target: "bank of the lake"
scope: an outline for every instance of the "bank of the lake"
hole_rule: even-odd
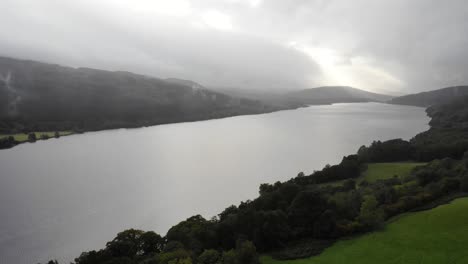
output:
[[[325,165],[339,162],[345,154],[355,153],[359,146],[370,143],[374,140],[386,140],[396,138],[408,139],[427,129],[429,119],[422,108],[372,103],[357,103],[310,107],[259,115],[243,116],[199,122],[173,124],[137,129],[123,129],[79,134],[57,140],[39,141],[33,144],[23,144],[14,148],[0,151],[0,165],[2,169],[0,181],[0,209],[8,213],[0,223],[0,255],[9,263],[33,263],[56,258],[66,263],[84,251],[99,248],[119,231],[129,228],[137,228],[165,233],[169,227],[190,216],[200,214],[208,218],[215,215],[228,206],[257,196],[259,183],[283,181],[295,176],[302,170],[307,173],[320,169]]]

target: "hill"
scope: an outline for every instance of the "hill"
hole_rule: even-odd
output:
[[[284,96],[287,100],[295,102],[299,102],[305,104],[324,104],[341,103],[364,102],[383,102],[391,99],[391,96],[374,93],[351,87],[343,86],[324,86],[326,87],[321,87],[302,90],[288,93]]]
[[[442,129],[447,128],[468,129],[468,96],[459,98],[455,98],[450,101],[450,103],[444,104],[440,104],[432,106],[427,109],[427,112],[432,118],[430,122],[431,127],[436,128]]]
[[[266,104],[288,109],[302,107],[306,104],[299,102],[301,101],[293,100],[286,95],[284,91],[280,90],[264,89],[258,89],[254,90],[237,87],[214,87],[212,89],[234,97],[238,97],[247,98],[253,100],[258,100]]]
[[[278,261],[268,257],[262,259],[262,264],[305,264],[314,263],[318,264],[339,263],[379,263],[383,264],[390,263],[420,263],[424,264],[435,263],[466,263],[466,251],[464,246],[468,241],[468,202],[468,198],[460,198],[448,204],[430,210],[408,214],[387,225],[383,231],[371,233],[357,238],[338,242],[318,256],[306,259],[282,261]]]
[[[189,80],[174,78],[165,78],[164,81],[175,84],[177,84],[190,87],[194,89],[202,89],[207,90],[205,87],[200,84],[193,81]]]
[[[468,96],[468,86],[455,86],[436,90],[414,94],[407,95],[399,97],[393,98],[388,103],[396,104],[417,106],[426,107],[438,104],[444,104],[449,102],[453,100],[464,96]]]
[[[189,81],[174,79],[165,80],[127,72],[118,71],[114,72],[87,68],[73,68],[39,62],[0,57],[0,134],[34,131],[83,131],[146,126],[167,123],[201,120],[246,114],[263,113],[279,109],[265,105],[259,101],[239,98],[208,90],[201,87],[196,87]]]

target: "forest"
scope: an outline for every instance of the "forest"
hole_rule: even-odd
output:
[[[362,146],[355,154],[344,157],[339,164],[326,167],[309,175],[301,173],[288,181],[260,185],[258,198],[228,207],[213,218],[207,220],[198,214],[174,225],[164,237],[151,231],[129,229],[120,233],[102,249],[84,252],[74,260],[76,264],[111,263],[144,263],[165,264],[174,263],[226,264],[235,263],[240,264],[259,263],[259,254],[267,253],[278,259],[296,259],[318,254],[338,240],[381,229],[386,220],[405,212],[427,209],[468,193],[468,103],[468,96],[447,104],[435,105],[428,108],[427,112],[431,119],[431,128],[408,141],[397,139],[382,142],[377,140],[369,146]],[[417,164],[407,175],[382,178],[369,181],[361,176],[372,163],[403,163],[412,161]]]

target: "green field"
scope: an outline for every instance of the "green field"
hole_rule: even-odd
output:
[[[451,263],[455,264],[468,263],[468,198],[459,198],[449,204],[440,206],[431,210],[407,214],[387,225],[383,231],[375,232],[353,239],[340,241],[326,250],[320,255],[306,259],[286,261],[277,261],[267,256],[262,257],[261,262],[265,264],[338,264],[342,263],[357,264],[401,264],[405,263],[409,264],[416,263],[420,264]]]
[[[369,163],[367,169],[358,180],[359,181],[365,180],[369,182],[373,182],[382,179],[386,179],[391,178],[395,175],[401,178],[409,175],[412,169],[418,166],[426,165],[424,163],[401,162],[399,163]]]
[[[368,182],[374,182],[381,179],[386,179],[391,178],[395,175],[401,178],[409,175],[413,168],[427,164],[425,163],[403,162],[394,162],[390,163],[368,163],[367,168],[356,180],[357,184],[365,180]],[[323,186],[338,186],[343,184],[347,180],[338,181],[320,184]]]
[[[28,134],[22,133],[18,133],[20,134],[0,134],[0,138],[11,136],[13,136],[14,137],[16,141],[23,142],[28,141]],[[41,139],[41,135],[46,135],[50,138],[53,138],[55,134],[55,132],[34,132],[36,135],[37,140],[39,140]],[[72,132],[70,131],[61,131],[59,132],[60,136],[64,136],[72,134]]]

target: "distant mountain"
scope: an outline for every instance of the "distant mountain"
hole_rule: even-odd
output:
[[[456,86],[430,91],[393,98],[388,102],[393,104],[410,105],[416,106],[427,107],[432,105],[441,104],[447,103],[455,99],[468,95],[468,86]]]
[[[211,91],[197,86],[194,82],[176,79],[165,80],[121,71],[115,72],[85,68],[73,68],[39,62],[0,57],[0,133],[7,133],[27,131],[79,130],[87,131],[114,128],[146,126],[167,123],[200,120],[247,114],[263,113],[279,109],[267,106],[257,100],[242,99]]]
[[[194,82],[195,81],[181,79],[175,78],[166,78],[168,79],[164,79],[164,81],[175,84],[177,84],[190,87],[194,89],[206,89],[206,88],[198,83]]]
[[[293,101],[288,99],[283,90],[259,89],[247,89],[236,87],[214,87],[213,90],[219,91],[230,96],[246,98],[254,100],[258,100],[263,102],[269,105],[273,105],[277,107],[288,109],[301,107],[305,105],[304,103],[298,102]]]
[[[323,86],[325,87],[312,88],[288,93],[284,96],[286,100],[308,104],[313,104],[311,105],[320,104],[342,103],[359,102],[384,102],[392,98],[391,96],[380,94],[374,93],[351,87],[343,86]]]

